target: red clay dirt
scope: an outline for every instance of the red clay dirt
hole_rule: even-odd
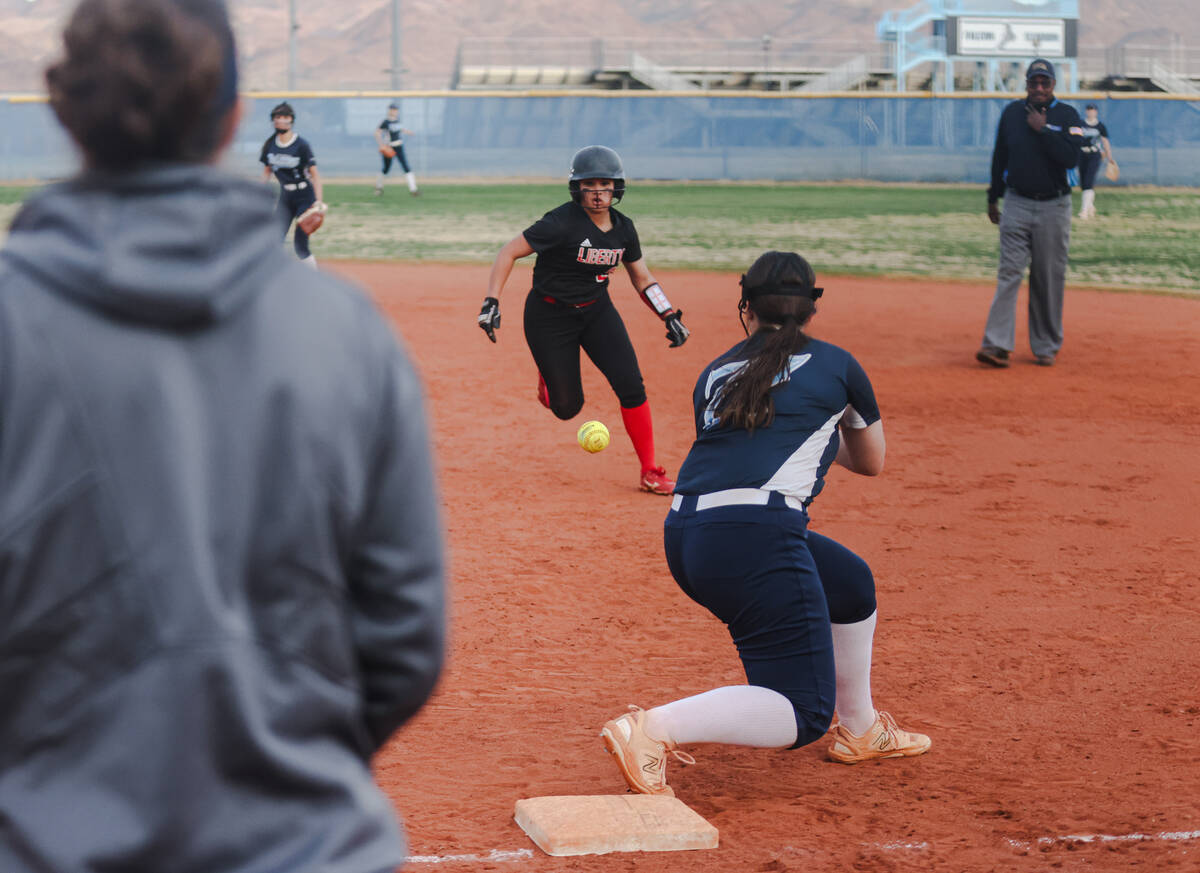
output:
[[[723,626],[679,592],[665,568],[661,530],[669,500],[636,491],[638,467],[612,393],[585,359],[585,409],[573,422],[559,422],[535,400],[536,375],[520,326],[528,269],[520,265],[502,302],[503,325],[493,346],[475,325],[487,267],[342,263],[331,268],[367,286],[404,337],[427,383],[452,567],[451,651],[446,673],[432,702],[377,758],[377,775],[406,823],[413,870],[630,871],[862,871],[1200,870],[1200,742],[1200,300],[1069,289],[1066,343],[1055,368],[1036,367],[1021,333],[1010,370],[989,370],[973,361],[992,288],[977,284],[829,277],[811,333],[851,350],[870,374],[882,409],[889,450],[885,472],[872,480],[836,468],[812,510],[812,526],[858,551],[874,567],[880,600],[873,686],[877,705],[934,740],[927,756],[846,767],[824,759],[826,740],[793,752],[695,746],[696,767],[669,766],[669,779],[680,798],[720,829],[720,848],[711,851],[551,858],[537,850],[511,819],[515,800],[531,796],[620,793],[624,785],[598,737],[599,726],[633,702],[646,707],[745,678]],[[677,472],[694,436],[689,397],[700,368],[739,339],[735,274],[660,274],[693,334],[686,346],[669,350],[663,329],[620,276],[613,291],[638,351],[654,413],[660,462]],[[595,456],[576,447],[576,427],[593,417],[609,424],[614,442]]]

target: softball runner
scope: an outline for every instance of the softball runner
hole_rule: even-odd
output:
[[[625,173],[618,153],[604,146],[588,146],[573,156],[569,180],[571,201],[551,211],[504,246],[495,258],[478,323],[493,343],[500,324],[499,297],[517,259],[537,253],[531,289],[525,300],[524,325],[526,339],[539,372],[537,396],[559,419],[568,420],[579,414],[584,402],[579,355],[581,348],[604,374],[619,400],[623,422],[641,463],[639,488],[652,493],[670,495],[675,484],[656,462],[651,414],[636,355],[622,320],[609,295],[609,276],[622,263],[644,302],[664,321],[671,347],[681,346],[690,334],[645,264],[634,222],[611,206],[625,193]]]
[[[275,214],[282,223],[282,231],[284,238],[292,222],[317,202],[322,201],[322,184],[312,149],[308,142],[293,131],[295,112],[289,103],[283,102],[271,109],[271,120],[275,131],[265,142],[260,154],[260,161],[264,166],[262,178],[265,183],[274,175],[281,186],[280,195]],[[308,266],[315,268],[317,263],[309,248],[309,236],[297,224],[293,237],[293,245],[296,255]]]
[[[739,313],[748,338],[706,367],[693,392],[697,437],[681,470],[665,529],[666,558],[672,575],[687,595],[725,622],[741,657],[749,684],[722,687],[645,711],[637,707],[605,724],[600,734],[633,792],[673,795],[665,777],[667,753],[692,764],[679,745],[709,742],[771,748],[795,748],[818,740],[828,729],[836,709],[838,722],[828,756],[841,763],[923,754],[931,745],[928,737],[900,729],[890,715],[874,710],[870,689],[870,665],[876,614],[874,581],[867,563],[842,545],[808,530],[808,506],[823,487],[825,474],[834,461],[861,475],[877,475],[883,467],[885,441],[873,390],[864,370],[848,352],[803,333],[822,291],[808,262],[794,253],[767,252],[743,275]]]

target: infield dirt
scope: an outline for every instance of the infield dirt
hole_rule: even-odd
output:
[[[514,801],[535,795],[620,793],[624,784],[597,736],[600,726],[629,703],[647,706],[745,679],[724,627],[679,592],[665,568],[660,531],[668,500],[636,491],[638,467],[611,391],[585,362],[586,406],[575,421],[558,421],[535,400],[536,373],[520,329],[528,269],[519,266],[502,301],[503,327],[494,346],[475,325],[488,267],[342,263],[329,267],[366,285],[406,339],[428,387],[452,568],[452,643],[448,668],[432,702],[377,758],[377,774],[407,824],[414,869],[712,871],[861,870],[865,871],[1192,870],[1200,866],[1200,684],[1200,532],[1195,509],[1200,467],[1200,302],[1069,289],[1066,343],[1055,368],[1034,367],[1022,332],[1010,370],[986,370],[972,360],[992,290],[988,284],[822,278],[826,291],[811,333],[854,352],[875,383],[888,439],[887,468],[874,480],[835,469],[812,510],[812,527],[854,548],[874,567],[880,603],[873,686],[877,705],[934,740],[929,755],[846,767],[825,760],[826,740],[793,752],[694,746],[697,766],[670,765],[668,776],[679,797],[720,829],[720,848],[704,852],[552,858],[540,854],[512,820]],[[622,276],[613,289],[641,360],[655,417],[660,462],[676,472],[693,438],[690,392],[701,367],[739,339],[736,274],[659,273],[693,333],[689,343],[674,351]],[[574,430],[591,417],[613,428],[613,445],[595,456],[578,449]],[[532,858],[493,854],[533,848]]]

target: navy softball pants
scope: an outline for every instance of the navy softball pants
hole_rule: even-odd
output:
[[[797,748],[820,738],[827,730],[834,714],[836,687],[831,622],[848,624],[867,619],[876,609],[874,583],[870,569],[862,559],[833,540],[807,530],[806,513],[788,507],[777,492],[766,506],[732,506],[695,510],[694,498],[682,497],[682,505],[669,513],[663,530],[668,567],[682,591],[726,624],[744,667],[749,684],[769,688],[789,698],[797,715]]]
[[[395,152],[395,159],[406,174],[411,171],[402,145],[392,145]],[[382,167],[381,172],[385,175],[389,173],[393,158],[381,153],[382,163]]]
[[[606,378],[623,408],[634,408],[646,402],[646,394],[635,351],[619,313],[605,290],[594,303],[581,307],[551,301],[532,290],[527,297],[524,312],[524,332],[533,358],[546,384],[552,412],[560,419],[567,420],[578,414],[584,403],[579,350],[584,351]]]
[[[283,188],[275,208],[275,215],[282,225],[282,233],[285,238],[291,223],[316,202],[315,192],[310,182],[304,188],[289,191]],[[297,226],[293,235],[293,245],[296,255],[301,259],[310,257],[309,236]]]
[[[1102,156],[1099,152],[1083,154],[1078,166],[1080,178],[1080,186],[1082,190],[1094,189],[1095,185],[1095,181],[1102,161]]]

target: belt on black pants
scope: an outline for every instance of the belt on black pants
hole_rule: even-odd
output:
[[[1069,193],[1069,191],[1059,191],[1052,193],[1026,193],[1014,188],[1010,189],[1022,197],[1037,201],[1045,201],[1057,199]]]
[[[300,182],[298,183],[288,183],[283,185],[284,189],[289,191],[300,190],[307,188],[309,183],[305,182]]]
[[[577,309],[581,309],[589,307],[595,304],[598,300],[593,300],[582,303],[575,304],[562,301],[550,296],[544,295],[541,297],[547,303],[566,306]]]

